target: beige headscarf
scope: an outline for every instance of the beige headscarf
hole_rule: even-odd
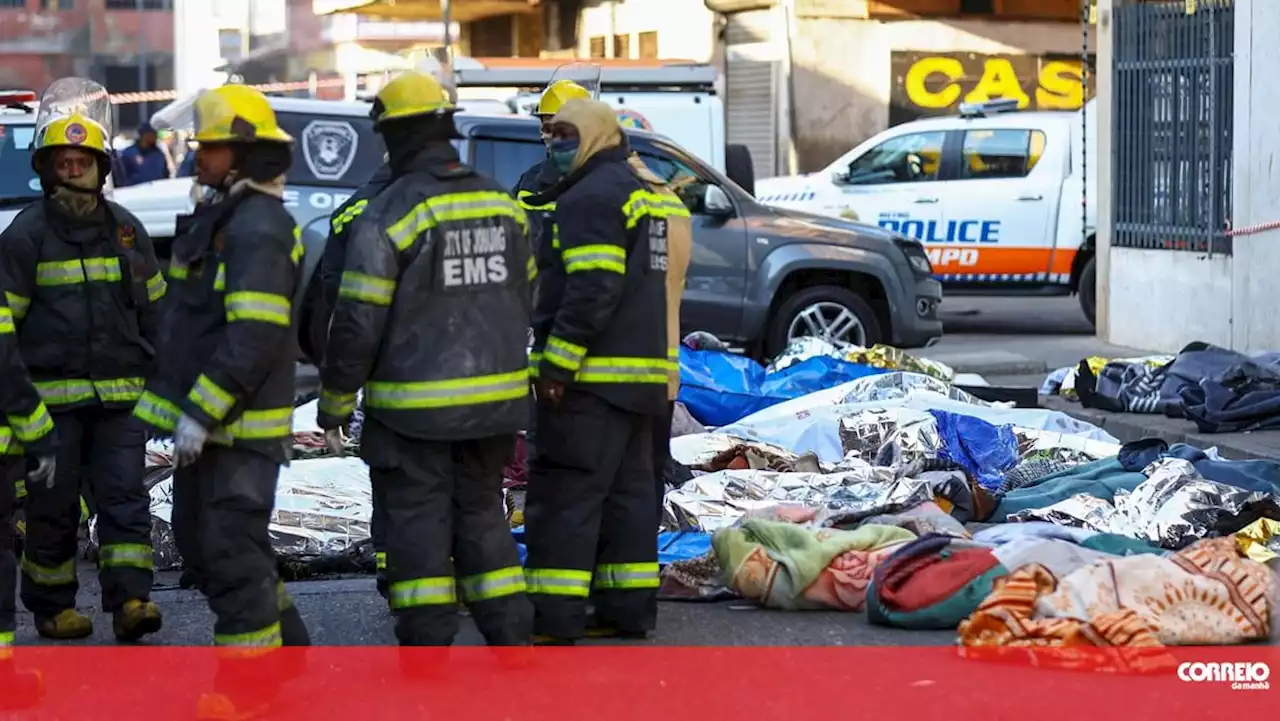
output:
[[[90,163],[79,177],[69,179],[64,183],[91,192],[81,192],[60,184],[54,188],[50,197],[56,202],[69,214],[76,217],[85,217],[91,214],[98,206],[98,194],[100,179],[100,165],[96,163]]]
[[[567,102],[553,118],[552,123],[565,123],[573,126],[578,130],[580,145],[570,170],[571,173],[581,167],[599,152],[618,147],[622,144],[622,132],[615,113],[607,103],[590,100],[575,99]]]

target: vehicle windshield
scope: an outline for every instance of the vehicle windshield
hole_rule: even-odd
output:
[[[34,124],[9,124],[0,119],[0,182],[0,207],[26,203],[41,197],[40,183],[31,166],[31,146],[33,141],[35,128]]]

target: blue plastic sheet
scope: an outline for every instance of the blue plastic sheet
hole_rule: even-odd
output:
[[[664,566],[677,561],[693,559],[704,555],[711,550],[710,534],[701,532],[682,531],[658,533],[659,564]],[[527,549],[524,543],[524,527],[512,529],[513,538],[517,541],[517,549],[522,567],[526,563]]]
[[[1019,460],[1017,439],[1010,425],[994,425],[978,418],[937,410],[931,410],[942,444],[939,455],[944,460],[948,460],[963,466],[985,488],[996,491],[1002,484],[1004,473],[1013,468]]]
[[[681,387],[678,398],[696,420],[712,428],[728,425],[770,406],[863,377],[888,372],[882,369],[827,357],[815,357],[773,373],[767,373],[764,367],[747,357],[721,351],[695,350],[680,346]]]

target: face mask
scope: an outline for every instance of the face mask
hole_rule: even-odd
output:
[[[570,170],[579,148],[579,141],[575,139],[570,140],[559,139],[551,141],[549,145],[549,159],[561,173],[567,174]]]

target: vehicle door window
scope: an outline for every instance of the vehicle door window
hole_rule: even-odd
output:
[[[539,141],[499,140],[476,138],[471,144],[474,148],[474,155],[470,163],[478,172],[488,175],[505,188],[511,189],[516,186],[522,174],[546,158],[546,147]]]
[[[1041,131],[1009,129],[969,130],[965,132],[963,144],[963,160],[961,164],[961,179],[996,179],[1023,178],[1030,174],[1043,155],[1046,143],[1045,134]]]
[[[34,124],[16,125],[0,125],[0,172],[0,201],[0,205],[21,204],[42,196],[39,180],[31,167],[31,147],[35,128]]]
[[[639,155],[649,169],[666,183],[668,187],[676,193],[692,214],[698,214],[704,212],[703,205],[707,186],[715,184],[712,179],[701,174],[678,159],[643,153]]]
[[[852,185],[868,185],[931,181],[937,179],[946,134],[943,130],[899,136],[886,140],[855,159],[850,164],[843,182]]]

